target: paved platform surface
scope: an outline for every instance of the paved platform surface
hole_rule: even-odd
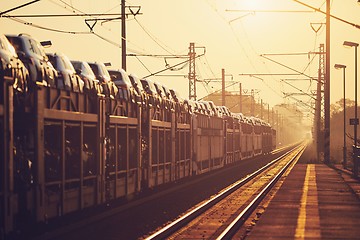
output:
[[[268,207],[258,221],[249,235],[247,239],[354,239],[360,239],[360,185],[359,181],[353,179],[348,175],[332,168],[324,164],[303,164],[297,163],[285,181],[270,203]]]

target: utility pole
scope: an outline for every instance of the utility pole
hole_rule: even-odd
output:
[[[126,19],[128,15],[128,14],[132,14],[134,16],[141,14],[140,11],[141,7],[139,6],[132,6],[126,7],[126,2],[125,0],[121,0],[121,55],[122,69],[126,71],[127,69],[127,58],[126,60],[127,55],[126,44],[127,46],[126,31]],[[126,9],[127,7],[130,12],[131,13],[126,13]]]
[[[260,109],[261,115],[260,113],[261,116],[262,121],[263,119],[263,101],[261,98]]]
[[[317,161],[320,162],[320,154],[321,150],[320,146],[321,140],[320,142],[321,136],[321,96],[322,84],[321,69],[319,69],[318,72],[318,78],[316,96],[315,106],[314,123],[314,136],[315,148],[317,156]]]
[[[222,69],[222,106],[225,106],[226,102],[225,101],[225,69]]]
[[[126,20],[125,7],[125,0],[121,0],[121,39],[122,57],[122,69],[126,71],[126,23],[125,18]]]
[[[255,105],[254,90],[255,89],[251,89],[251,116],[254,116],[254,106],[255,108],[254,104]]]
[[[239,93],[240,98],[240,104],[239,105],[240,109],[240,113],[242,113],[242,83],[239,83],[239,86],[240,90],[239,88],[240,94]]]
[[[189,72],[188,76],[189,82],[189,99],[192,100],[196,100],[196,79],[195,60],[196,55],[195,50],[195,45],[194,43],[190,43],[189,50],[189,54],[188,52],[189,58]]]
[[[317,159],[317,161],[322,161],[320,153],[325,151],[324,145],[320,145],[325,143],[324,139],[324,135],[322,134],[322,103],[323,99],[325,103],[325,96],[323,96],[323,88],[325,88],[325,78],[326,74],[325,70],[325,59],[324,44],[320,44],[319,53],[319,60],[318,79],[317,83],[316,100],[315,108],[314,123],[314,129],[316,145]],[[324,106],[324,114],[323,116],[325,116],[325,112],[326,110]],[[324,134],[325,134],[325,128],[324,130]]]
[[[324,159],[325,163],[330,163],[330,0],[326,0],[326,61],[325,74],[324,95],[325,124],[324,129]]]

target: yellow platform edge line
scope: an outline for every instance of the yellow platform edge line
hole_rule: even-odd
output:
[[[314,237],[318,237],[321,238],[320,226],[320,222],[318,208],[317,188],[316,181],[316,173],[314,164],[308,164],[307,166],[305,180],[304,179],[303,191],[301,199],[300,207],[295,234],[295,239],[305,239],[306,235],[310,235]],[[312,232],[307,234],[306,233],[306,225],[307,215],[310,215],[313,221],[316,226],[312,226]],[[311,213],[309,211],[307,214],[307,204],[311,204],[316,208],[312,208]],[[309,197],[312,199],[308,202]],[[312,194],[308,195],[310,191]]]

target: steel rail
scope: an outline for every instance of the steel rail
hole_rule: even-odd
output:
[[[230,239],[236,234],[239,229],[250,216],[273,187],[289,167],[295,160],[299,155],[305,148],[305,146],[303,146],[299,152],[289,161],[287,163],[281,170],[262,190],[253,200],[228,226],[216,239],[219,240],[226,239]]]
[[[268,168],[287,156],[299,146],[296,146],[279,157],[275,159],[243,179],[237,182],[230,187],[202,204],[171,223],[162,228],[149,236],[145,238],[146,240],[159,239],[164,239],[174,233],[179,229],[187,224],[213,206],[238,189],[242,186],[247,183],[259,174]]]

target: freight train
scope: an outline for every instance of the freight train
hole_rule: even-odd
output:
[[[175,91],[146,79],[140,79],[123,71],[110,71],[113,81],[102,81],[98,76],[93,80],[86,77],[81,67],[75,69],[80,77],[67,81],[63,73],[54,74],[50,84],[47,78],[30,79],[26,78],[19,79],[16,68],[2,63],[0,75],[0,211],[0,228],[3,235],[27,228],[33,224],[45,223],[52,219],[101,205],[192,176],[220,169],[243,159],[270,153],[276,146],[276,132],[269,124],[255,117],[247,117],[240,113],[233,113],[223,106],[215,106],[212,102],[183,100]],[[74,65],[81,66],[81,61],[73,61]],[[55,59],[54,55],[48,55],[49,59]],[[27,87],[19,90],[18,85]],[[24,58],[25,66],[29,64]]]

